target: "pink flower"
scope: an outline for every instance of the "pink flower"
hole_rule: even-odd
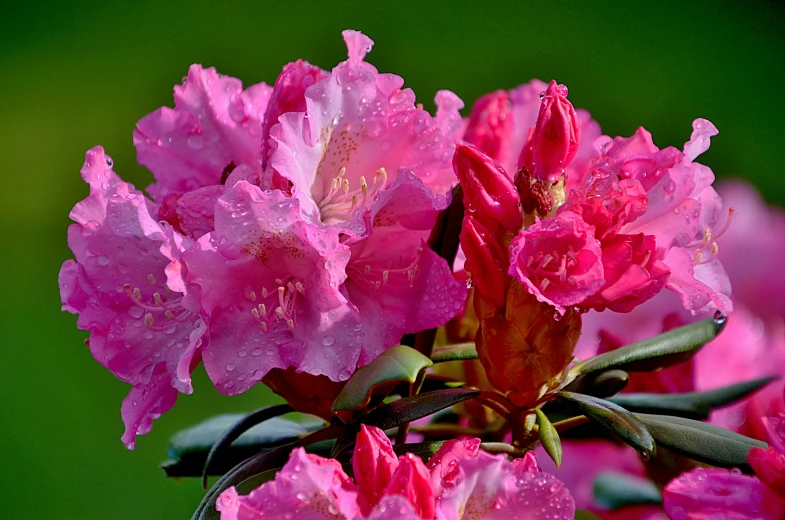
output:
[[[558,480],[538,470],[532,456],[510,463],[504,455],[496,457],[477,450],[480,441],[448,441],[426,466],[416,455],[408,454],[396,459],[391,455],[392,448],[384,433],[372,426],[359,433],[353,464],[363,474],[354,482],[343,472],[339,462],[307,454],[300,448],[294,450],[289,461],[275,478],[245,496],[239,496],[233,487],[220,494],[217,504],[222,519],[253,520],[259,518],[294,518],[326,513],[337,519],[378,519],[385,518],[457,520],[474,518],[495,519],[531,518],[572,519],[575,509],[571,496]],[[370,496],[377,500],[368,507],[365,499]],[[376,453],[383,455],[374,462],[368,456]]]
[[[375,68],[363,60],[374,44],[369,38],[356,31],[345,31],[343,35],[349,51],[349,59],[335,67],[328,77],[305,89],[305,111],[284,113],[271,131],[272,145],[269,164],[274,171],[291,182],[293,195],[300,200],[302,214],[311,221],[336,226],[353,236],[364,237],[371,231],[367,218],[379,192],[395,183],[401,168],[412,170],[428,189],[437,194],[444,194],[455,182],[450,163],[461,123],[458,111],[464,104],[453,94],[444,90],[436,95],[437,115],[433,117],[415,105],[413,91],[401,88],[404,79],[391,74],[379,74]]]
[[[544,182],[554,182],[565,176],[565,169],[575,156],[579,148],[580,134],[580,123],[575,110],[570,102],[566,98],[568,92],[565,86],[552,81],[545,91],[538,116],[536,126],[531,129],[519,160],[519,167],[525,167],[532,173],[534,177]]]
[[[70,216],[76,223],[69,228],[69,245],[77,258],[63,263],[59,279],[64,310],[79,314],[78,327],[91,332],[88,344],[94,357],[120,379],[134,385],[121,407],[125,430],[122,440],[129,449],[133,449],[136,435],[149,432],[153,420],[173,406],[178,393],[192,393],[190,372],[198,362],[206,327],[199,315],[188,310],[184,302],[188,296],[185,291],[168,285],[166,270],[170,262],[170,255],[183,247],[183,239],[155,219],[155,206],[130,185],[121,181],[112,169],[112,161],[99,146],[87,152],[82,177],[90,186],[90,195],[74,207]]]
[[[600,244],[594,237],[594,228],[587,225],[580,215],[567,211],[561,213],[556,217],[543,220],[526,228],[515,238],[510,247],[511,266],[508,272],[527,288],[539,301],[549,303],[564,315],[565,307],[577,305],[596,292],[603,285],[604,277]]]
[[[313,375],[325,375],[334,381],[346,380],[354,370],[362,349],[362,323],[356,309],[348,304],[340,289],[349,255],[348,247],[339,243],[335,228],[322,228],[300,220],[298,201],[278,191],[265,192],[244,180],[231,187],[217,202],[215,218],[215,231],[203,236],[182,255],[188,270],[186,282],[200,286],[200,311],[209,318],[210,343],[204,351],[205,368],[219,391],[231,395],[243,392],[260,380],[272,369],[293,367]]]
[[[743,475],[739,471],[731,472],[726,470],[709,468],[698,468],[682,475],[668,484],[663,491],[663,505],[670,518],[674,520],[697,520],[719,518],[738,520],[747,519],[778,519],[776,511],[765,500],[766,488],[757,478]]]

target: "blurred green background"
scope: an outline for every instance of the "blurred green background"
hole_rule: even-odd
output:
[[[57,275],[60,264],[71,255],[65,243],[69,209],[88,192],[78,175],[86,149],[101,143],[114,158],[116,171],[139,186],[148,185],[152,177],[136,164],[131,135],[136,121],[159,106],[172,104],[172,90],[195,61],[251,83],[273,81],[284,64],[301,57],[328,69],[346,56],[339,32],[346,27],[364,31],[377,42],[369,58],[381,71],[401,74],[428,108],[437,89],[452,89],[470,105],[477,96],[494,89],[511,87],[535,77],[567,83],[573,104],[589,109],[609,135],[630,135],[640,124],[651,130],[659,146],[684,144],[696,116],[710,118],[722,132],[703,159],[719,176],[738,175],[753,180],[770,202],[785,203],[785,176],[780,172],[785,101],[781,93],[785,78],[783,8],[772,2],[630,2],[399,2],[237,3],[194,0],[170,1],[2,3],[0,9],[0,153],[3,227],[0,314],[0,406],[0,494],[4,518],[188,518],[202,495],[197,481],[167,481],[156,465],[165,458],[167,439],[177,430],[218,412],[250,410],[272,399],[262,387],[234,399],[218,395],[200,371],[194,395],[181,397],[174,410],[157,421],[151,434],[139,438],[135,453],[122,448],[119,406],[128,389],[94,361],[82,343],[87,334],[75,328],[76,317],[59,311]]]

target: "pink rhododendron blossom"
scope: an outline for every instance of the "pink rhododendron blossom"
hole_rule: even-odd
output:
[[[171,260],[162,251],[180,250],[183,241],[155,219],[156,207],[129,184],[122,182],[112,169],[112,161],[99,146],[87,152],[82,177],[90,186],[90,195],[74,207],[70,216],[76,223],[69,228],[69,245],[77,260],[65,262],[59,275],[64,310],[79,314],[78,327],[91,332],[88,344],[94,357],[120,379],[134,385],[121,408],[125,429],[122,439],[128,448],[133,448],[136,435],[150,431],[152,420],[173,406],[178,392],[192,393],[191,372],[200,357],[200,346],[207,328],[199,315],[188,310],[184,304],[186,294],[167,285],[166,269]]]
[[[575,110],[566,98],[566,88],[553,82],[548,86],[536,81],[509,92],[498,91],[479,99],[467,123],[463,138],[478,148],[458,147],[454,161],[455,172],[462,181],[467,208],[477,213],[470,216],[494,234],[498,228],[514,233],[520,220],[515,212],[523,210],[524,228],[512,243],[509,272],[539,300],[551,303],[562,315],[567,307],[628,312],[657,294],[666,287],[680,295],[684,307],[694,312],[709,310],[730,311],[730,283],[716,256],[716,238],[723,233],[729,220],[712,185],[714,174],[694,159],[708,148],[710,137],[718,132],[708,120],[696,120],[690,141],[686,143],[683,152],[671,147],[659,151],[643,128],[629,139],[601,137],[598,125],[584,112]],[[553,251],[522,249],[526,235],[541,229],[560,229],[559,219],[575,220],[565,214],[578,215],[578,228],[586,230],[587,244],[600,244],[594,253],[591,282],[565,274],[575,262],[569,254],[571,245],[557,245]],[[536,276],[542,266],[531,257],[538,254],[555,276]],[[519,198],[511,195],[505,181],[514,179]],[[564,255],[569,261],[564,266],[551,264],[553,258]],[[501,248],[510,243],[508,238],[497,234],[496,240]],[[567,238],[567,234],[548,242],[547,248]],[[512,155],[521,155],[518,166],[510,161]],[[466,233],[467,241],[478,237],[476,233]],[[525,144],[521,139],[521,127],[525,128]],[[516,175],[504,171],[516,167]],[[538,277],[545,287],[533,282]],[[479,253],[488,249],[472,247]]]
[[[391,74],[379,74],[375,68],[363,60],[374,42],[356,31],[345,31],[344,35],[349,51],[349,59],[336,67],[327,78],[305,89],[305,111],[284,113],[279,119],[280,124],[271,128],[272,144],[269,164],[275,172],[292,182],[292,194],[300,200],[302,214],[312,221],[340,227],[343,232],[362,237],[370,233],[368,216],[379,192],[394,183],[401,167],[410,169],[421,179],[426,187],[437,194],[444,194],[455,182],[450,163],[461,123],[458,112],[463,103],[452,93],[443,90],[436,97],[438,109],[436,117],[415,106],[414,95],[410,89],[401,89],[404,79]]]
[[[312,375],[325,375],[334,381],[345,380],[354,370],[362,348],[362,324],[356,309],[349,305],[339,288],[345,277],[345,269],[349,254],[348,247],[339,243],[336,229],[319,227],[300,220],[297,199],[287,197],[280,191],[265,192],[245,181],[239,181],[223,195],[216,206],[215,231],[200,238],[197,243],[182,254],[188,269],[187,282],[201,287],[201,312],[209,316],[210,344],[205,350],[203,358],[208,374],[221,392],[231,395],[245,391],[261,379],[273,368],[295,367]]]
[[[767,511],[764,502],[765,487],[757,478],[743,475],[739,471],[731,472],[726,470],[709,468],[697,468],[681,476],[668,484],[663,491],[663,505],[671,520],[699,520],[715,518],[738,520],[754,519],[773,520],[780,517],[771,514],[775,511]]]
[[[216,503],[222,519],[251,520],[265,518],[316,518],[325,515],[338,519],[378,519],[385,518],[457,520],[482,519],[573,519],[575,510],[574,503],[567,489],[551,475],[540,472],[531,456],[511,462],[504,456],[493,456],[478,450],[479,440],[448,441],[426,466],[416,455],[408,454],[396,459],[392,456],[392,447],[383,432],[373,427],[364,427],[358,438],[359,453],[355,451],[353,466],[363,474],[354,482],[343,471],[337,461],[308,454],[301,448],[294,449],[289,461],[273,480],[264,484],[246,496],[240,496],[233,487],[223,492]],[[368,456],[377,453],[382,455],[374,461]],[[373,497],[374,503],[368,504],[367,497]]]
[[[539,180],[553,183],[565,174],[565,169],[575,156],[578,150],[580,138],[580,123],[575,110],[570,102],[566,100],[567,88],[552,81],[543,94],[543,98],[535,127],[531,128],[519,160],[519,167],[525,167]]]
[[[550,303],[563,314],[566,306],[578,305],[602,286],[604,275],[600,243],[594,237],[594,228],[590,226],[577,214],[570,212],[563,212],[556,217],[543,220],[528,227],[517,236],[510,247],[511,264],[509,274],[516,277],[539,301]]]

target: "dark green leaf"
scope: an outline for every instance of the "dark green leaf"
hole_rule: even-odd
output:
[[[225,431],[213,445],[208,454],[205,461],[201,479],[202,486],[206,489],[208,474],[213,461],[219,454],[236,440],[244,433],[253,427],[275,417],[294,411],[290,405],[286,404],[282,404],[260,409],[247,415],[235,423]]]
[[[587,510],[582,509],[578,509],[575,513],[575,520],[603,520],[599,516]]]
[[[746,462],[748,453],[751,448],[755,446],[766,448],[766,443],[740,435],[720,427],[681,417],[643,414],[634,414],[645,425],[658,444],[679,454],[707,464],[726,468],[737,467],[748,468]]]
[[[623,370],[611,369],[612,370],[591,373],[579,376],[563,389],[572,392],[590,395],[602,398],[607,398],[617,394],[629,383],[629,374]]]
[[[379,407],[361,418],[360,422],[378,427],[384,430],[393,428],[403,423],[413,421],[432,414],[461,402],[479,396],[480,391],[460,388],[456,388],[418,394],[418,395],[401,399]]]
[[[608,400],[631,411],[636,412],[673,415],[683,417],[698,419],[707,419],[713,408],[726,405],[745,397],[777,378],[769,377],[750,381],[744,382],[708,391],[677,394],[633,393],[621,394]]]
[[[662,504],[661,491],[651,481],[627,473],[609,472],[603,472],[598,475],[593,484],[594,499],[605,508],[612,509],[626,506],[648,504]]]
[[[432,361],[435,363],[460,360],[468,360],[477,359],[478,355],[474,341],[468,343],[463,343],[441,347],[434,348],[431,357]]]
[[[547,416],[539,409],[535,409],[540,440],[546,452],[554,462],[558,469],[562,461],[562,447],[559,435]]]
[[[585,415],[619,437],[625,442],[638,450],[641,455],[647,458],[654,454],[656,449],[653,437],[644,425],[626,410],[611,402],[590,396],[568,392],[559,392],[557,396],[571,403]]]
[[[675,329],[651,339],[636,343],[608,352],[587,360],[574,366],[569,372],[574,376],[617,368],[629,372],[652,371],[676,364],[689,358],[697,352],[703,345],[716,337],[723,328],[726,320],[721,321],[710,318],[696,323]]]
[[[240,414],[227,414],[217,416],[175,434],[170,441],[168,452],[170,459],[161,466],[169,477],[197,477],[202,474],[207,456],[213,446],[226,431],[246,416]],[[293,441],[322,427],[323,421],[319,420],[295,421],[275,417],[260,425],[252,427],[237,438],[211,466],[209,475],[222,474],[240,462],[262,450]]]
[[[432,365],[432,360],[410,347],[403,345],[398,345],[388,349],[371,363],[357,370],[347,382],[345,386],[334,402],[332,411],[342,411],[355,410],[369,404],[373,390],[381,385],[391,390],[395,383],[403,381],[414,383],[422,370]]]

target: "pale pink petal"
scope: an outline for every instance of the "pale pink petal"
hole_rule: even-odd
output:
[[[717,518],[736,520],[773,518],[766,515],[763,502],[764,486],[757,478],[743,475],[739,471],[731,472],[726,470],[698,468],[682,475],[668,484],[663,491],[663,506],[672,520],[707,520]]]
[[[334,381],[346,380],[355,369],[362,347],[362,326],[359,315],[338,290],[344,279],[349,250],[338,243],[338,232],[332,228],[320,228],[301,221],[297,201],[278,191],[264,192],[247,182],[239,181],[218,200],[215,217],[216,231],[203,237],[183,255],[189,270],[188,280],[202,288],[201,308],[210,319],[210,344],[204,355],[205,367],[218,390],[229,395],[243,392],[264,377],[270,369],[292,367],[313,375],[325,375]]]
[[[445,490],[437,500],[437,519],[470,519],[497,520],[530,519],[573,520],[575,512],[575,504],[567,489],[554,476],[541,472],[515,472],[512,464],[503,456],[493,456],[481,451],[476,458],[463,458],[459,463],[463,478],[455,487]]]
[[[678,294],[685,308],[694,311],[699,311],[713,305],[722,312],[727,313],[733,309],[732,304],[728,296],[720,292],[711,286],[698,279],[700,271],[696,271],[693,258],[688,251],[682,248],[672,248],[664,259],[664,263],[671,270],[671,276],[666,287]],[[711,276],[708,281],[716,286],[717,277]]]
[[[311,86],[305,92],[307,113],[287,113],[280,118],[280,125],[272,128],[271,133],[273,140],[270,159],[272,168],[293,183],[293,195],[299,199],[305,216],[312,221],[345,227],[351,234],[367,234],[356,214],[365,212],[371,205],[375,194],[394,182],[400,167],[410,168],[435,193],[444,194],[455,182],[450,163],[454,147],[454,136],[441,133],[443,128],[453,132],[459,104],[455,99],[441,92],[438,99],[443,105],[437,119],[415,106],[414,96],[410,89],[400,90],[404,80],[396,76],[378,73],[374,67],[362,61],[372,42],[360,33],[348,31],[344,33],[350,53],[350,59],[340,64],[331,72],[330,77]]]
[[[140,120],[134,133],[134,143],[137,148],[138,162],[150,169],[157,182],[148,188],[150,192],[159,202],[170,193],[180,194],[200,187],[219,184],[223,170],[231,163],[238,165],[245,163],[259,170],[257,156],[261,148],[262,122],[271,88],[263,84],[255,85],[243,91],[241,82],[233,77],[219,75],[213,68],[204,69],[199,65],[191,65],[184,85],[174,86],[175,108],[162,107]]]
[[[437,495],[437,497],[443,488],[453,487],[460,475],[460,471],[459,464],[460,460],[477,456],[481,441],[480,439],[475,438],[471,439],[452,439],[445,441],[441,448],[434,454],[428,462],[427,466],[431,473],[431,485]]]
[[[303,448],[296,448],[292,453],[288,462],[276,475],[275,480],[267,482],[246,496],[238,496],[235,488],[229,488],[220,495],[217,504],[222,520],[256,520],[269,519],[282,520],[287,519],[310,520],[350,520],[361,516],[356,504],[357,490],[337,461],[307,454]]]
[[[136,435],[147,434],[152,428],[152,421],[174,406],[178,393],[171,385],[171,377],[164,370],[159,373],[154,374],[149,383],[135,385],[124,400],[121,409],[121,414],[125,427],[125,431],[121,439],[127,448],[133,450],[135,446]]]
[[[182,305],[183,294],[166,285],[170,256],[162,252],[180,248],[181,243],[170,228],[161,226],[151,215],[155,208],[141,193],[119,179],[112,170],[112,161],[99,146],[87,152],[82,176],[90,185],[90,196],[76,205],[71,214],[78,223],[69,227],[69,244],[79,264],[66,263],[61,278],[61,292],[65,306],[80,313],[78,327],[92,332],[88,344],[94,357],[120,379],[135,386],[122,411],[128,428],[122,440],[132,446],[137,431],[149,431],[151,419],[169,408],[177,391],[188,393],[192,392],[190,372],[198,359],[197,351],[203,340],[205,326],[201,319]],[[134,410],[127,403],[136,400],[145,403]]]
[[[374,226],[371,236],[351,244],[351,258],[347,267],[346,289],[350,300],[359,310],[363,320],[365,336],[365,350],[362,364],[370,362],[386,348],[399,343],[402,335],[443,325],[461,309],[465,301],[467,292],[465,282],[456,279],[445,260],[430,249],[425,241],[439,211],[447,207],[448,198],[433,195],[412,172],[402,170],[392,187],[380,193],[369,217]]]
[[[690,139],[684,146],[684,154],[692,161],[699,155],[705,152],[710,147],[710,138],[718,134],[718,130],[710,121],[700,118],[694,121],[692,125],[693,129]]]
[[[272,90],[265,114],[262,129],[262,148],[261,152],[262,168],[266,168],[269,157],[270,144],[268,138],[272,127],[279,123],[279,117],[288,112],[307,112],[305,93],[307,88],[327,77],[329,73],[301,59],[286,66],[278,77]]]

